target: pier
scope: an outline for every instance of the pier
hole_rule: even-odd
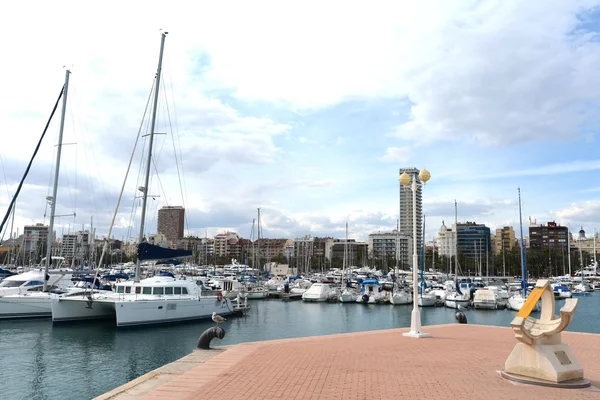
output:
[[[404,337],[407,328],[245,343],[206,351],[195,351],[190,355],[140,377],[97,398],[102,400],[163,399],[181,400],[186,399],[320,399],[395,399],[400,398],[441,399],[445,398],[478,399],[485,397],[491,399],[561,399],[600,398],[600,365],[596,355],[600,350],[600,335],[564,331],[562,340],[570,345],[585,370],[585,377],[593,383],[589,389],[558,389],[514,383],[501,377],[500,371],[517,341],[511,328],[476,325],[450,324],[424,327],[424,331],[431,334],[432,338],[418,339]]]

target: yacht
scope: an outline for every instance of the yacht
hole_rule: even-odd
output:
[[[401,289],[395,291],[391,293],[390,298],[390,303],[394,305],[400,305],[411,304],[413,300],[412,298],[412,294],[405,290]]]
[[[47,291],[43,292],[41,287],[35,287],[32,290],[5,296],[0,300],[0,319],[29,318],[50,317],[52,313],[51,310],[51,299],[61,294],[66,296],[81,295],[85,293],[110,290],[110,285],[101,284],[99,280],[95,280],[95,285],[92,290],[92,281],[87,278],[72,278],[76,283],[72,286],[68,287],[64,290],[60,289],[55,286],[49,286]]]
[[[41,291],[43,287],[44,275],[44,269],[35,269],[17,275],[13,275],[6,278],[0,283],[0,298],[11,295],[24,294],[31,292]],[[49,271],[49,275],[48,286],[57,286],[62,281],[65,287],[71,286],[70,283],[71,273],[68,271]]]
[[[356,299],[358,295],[358,291],[354,287],[350,285],[351,286],[346,286],[341,293],[339,297],[339,301],[342,303],[351,303],[356,302]]]
[[[128,281],[116,284],[114,293],[97,293],[93,296],[69,296],[61,295],[52,299],[52,321],[57,322],[93,319],[114,319],[117,327],[154,324],[210,318],[214,312],[220,315],[228,315],[234,311],[230,298],[224,298],[221,291],[203,290],[192,280],[178,279],[172,276],[162,275],[144,279],[138,282]]]
[[[423,307],[428,307],[435,306],[437,301],[437,298],[435,294],[436,293],[424,291],[418,295],[418,306]]]
[[[361,289],[359,294],[356,299],[356,303],[361,303],[370,304],[379,303],[383,302],[385,296],[381,292],[381,287],[377,279],[368,279],[361,282]]]
[[[302,300],[306,302],[323,302],[327,301],[330,296],[331,289],[329,284],[325,283],[321,283],[317,282],[312,284],[309,289],[306,290],[302,295]]]
[[[475,309],[498,309],[497,297],[494,291],[488,288],[480,288],[475,291],[473,301],[473,305]]]

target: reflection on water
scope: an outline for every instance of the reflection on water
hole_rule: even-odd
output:
[[[33,400],[50,399],[88,399],[108,391],[154,369],[187,355],[194,349],[200,334],[214,324],[211,320],[168,326],[117,329],[107,321],[54,325],[48,320],[19,321],[0,321],[0,372],[3,384],[0,396],[2,400],[22,399]],[[245,317],[231,318],[223,325],[228,332],[222,341],[214,340],[213,345],[224,345],[242,342],[404,327],[409,327],[412,306],[392,306],[352,304],[303,303],[299,301],[285,302],[277,300],[251,301],[252,310]],[[581,299],[569,330],[600,333],[600,325],[596,324],[599,293]],[[508,310],[471,310],[466,312],[469,324],[479,324],[508,326],[516,313]],[[456,310],[441,308],[423,308],[421,313],[423,325],[454,323]],[[565,302],[557,301],[557,311]]]

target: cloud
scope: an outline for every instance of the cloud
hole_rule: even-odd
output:
[[[579,226],[583,226],[587,231],[592,232],[594,228],[600,229],[600,200],[590,200],[581,202],[573,203],[567,207],[560,209],[555,212],[558,220],[563,224],[571,224],[573,229]]]
[[[405,163],[409,162],[412,156],[412,152],[411,148],[407,147],[388,147],[384,156],[380,157],[382,161],[390,163]]]
[[[430,48],[428,65],[412,77],[407,93],[412,103],[409,120],[397,126],[392,133],[395,137],[420,143],[441,140],[476,141],[488,146],[501,146],[524,142],[555,139],[575,140],[581,127],[598,121],[592,114],[597,109],[600,95],[588,87],[599,87],[600,81],[592,66],[600,62],[600,46],[594,34],[581,29],[581,14],[593,9],[597,2],[564,2],[549,8],[544,1],[530,1],[524,6],[519,2],[479,2],[467,11],[456,15],[437,30],[439,36],[436,48]]]

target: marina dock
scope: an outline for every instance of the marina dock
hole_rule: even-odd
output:
[[[423,331],[431,334],[432,338],[418,339],[403,337],[408,328],[245,343],[206,351],[196,350],[190,355],[140,377],[97,398],[102,400],[163,399],[181,400],[186,399],[320,399],[389,399],[408,398],[431,399],[457,398],[466,399],[561,399],[600,398],[600,364],[596,356],[600,351],[600,335],[565,331],[562,340],[571,347],[592,384],[589,389],[558,389],[514,383],[499,376],[505,361],[517,342],[511,328],[461,324],[424,326]]]

